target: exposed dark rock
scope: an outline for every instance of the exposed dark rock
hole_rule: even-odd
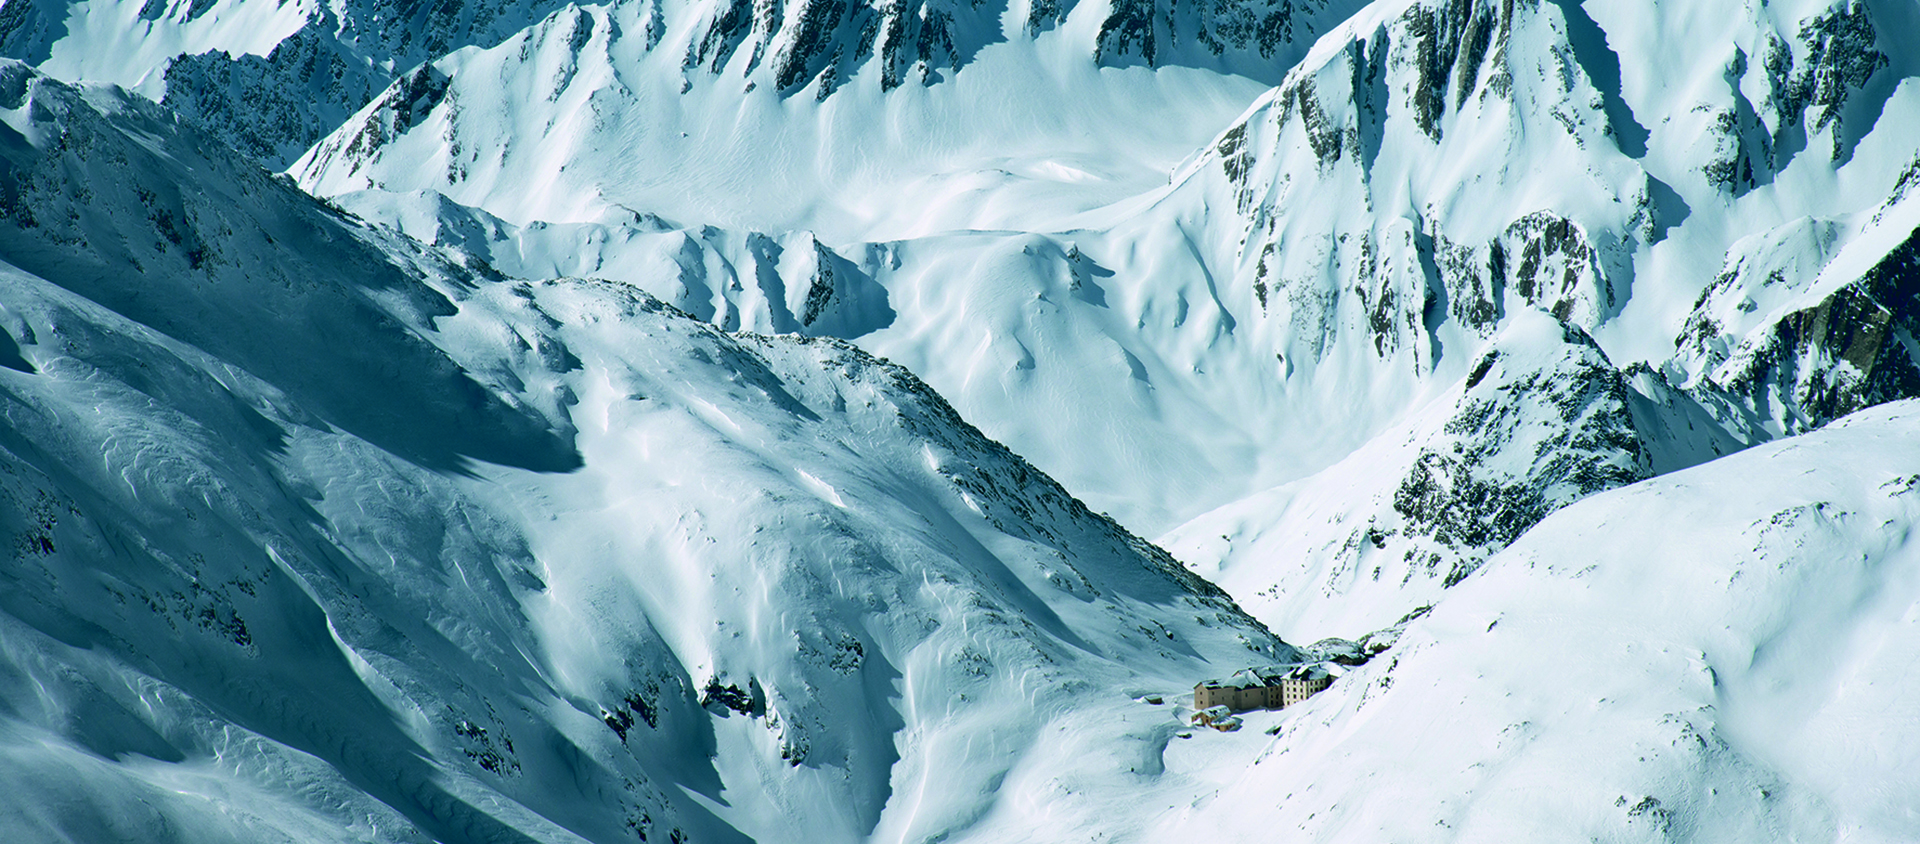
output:
[[[733,684],[722,684],[717,677],[709,680],[701,693],[699,703],[703,708],[723,713],[728,710],[752,717],[759,717],[766,712],[766,697],[756,679],[749,678],[747,689]]]
[[[1491,333],[1504,313],[1504,297],[1507,281],[1506,252],[1499,240],[1479,249],[1449,240],[1443,233],[1436,231],[1431,235],[1433,246],[1432,257],[1438,277],[1445,289],[1448,316],[1463,326],[1483,334]]]
[[[1500,285],[1511,289],[1528,303],[1549,311],[1557,318],[1592,326],[1613,313],[1619,303],[1603,266],[1603,257],[1580,224],[1543,210],[1523,217],[1511,224],[1495,244],[1499,257],[1488,260],[1506,271]]]
[[[283,167],[292,162],[326,130],[341,123],[378,91],[383,80],[350,55],[343,55],[336,41],[318,35],[315,29],[307,27],[282,42],[265,58],[247,55],[235,58],[219,52],[176,57],[167,68],[167,93],[162,102],[215,133],[242,152],[273,168]]]
[[[1552,354],[1524,347],[1503,352],[1499,343],[1473,363],[1465,391],[1439,436],[1424,444],[1392,495],[1392,509],[1399,518],[1393,527],[1408,562],[1407,578],[1423,568],[1429,576],[1443,573],[1445,586],[1457,583],[1494,552],[1506,546],[1548,514],[1583,497],[1652,476],[1651,465],[1630,408],[1630,388],[1584,331],[1562,322],[1564,345]]]
[[[1416,71],[1414,86],[1408,95],[1416,125],[1431,138],[1440,138],[1440,121],[1447,109],[1449,88],[1457,91],[1452,98],[1456,105],[1463,103],[1481,76],[1481,69],[1496,34],[1503,42],[1511,26],[1511,1],[1500,5],[1463,0],[1448,0],[1444,3],[1412,5],[1403,15],[1402,39],[1394,46],[1393,62],[1413,66]]]
[[[1916,230],[1863,275],[1822,298],[1818,303],[1789,312],[1746,339],[1712,379],[1721,387],[1744,398],[1761,415],[1774,420],[1787,434],[1810,430],[1856,410],[1889,401],[1920,396],[1920,282],[1920,230]],[[1709,326],[1689,324],[1697,332],[1706,332]]]
[[[1858,0],[1849,0],[1844,6],[1835,8],[1805,23],[1797,36],[1807,53],[1807,58],[1788,78],[1782,92],[1783,111],[1790,116],[1806,111],[1815,132],[1843,119],[1844,109],[1853,93],[1866,86],[1869,77],[1889,64],[1889,59],[1875,48],[1876,32],[1867,4]]]
[[[1706,166],[1705,176],[1715,184],[1736,195],[1771,181],[1807,144],[1809,135],[1833,129],[1830,157],[1837,162],[1849,158],[1860,133],[1876,119],[1892,86],[1871,84],[1874,76],[1889,66],[1889,58],[1876,48],[1877,32],[1868,4],[1859,0],[1846,0],[1803,22],[1790,41],[1777,36],[1768,39],[1751,58],[1739,53],[1728,71],[1735,101],[1733,110],[1716,115],[1715,129],[1722,152]],[[1766,92],[1757,103],[1746,100],[1742,80],[1760,73],[1759,87]],[[1847,126],[1848,114],[1855,110],[1867,125]],[[1861,94],[1875,90],[1881,102],[1862,101]]]
[[[430,64],[423,64],[393,81],[372,103],[370,109],[342,127],[352,129],[351,134],[331,138],[326,145],[315,148],[313,158],[307,160],[307,171],[317,171],[338,160],[355,163],[363,162],[371,158],[388,143],[401,136],[423,120],[448,97],[449,78]]]
[[[306,25],[263,57],[212,52],[177,57],[167,66],[165,103],[213,132],[239,150],[275,169],[283,167],[388,86],[397,71],[411,68],[467,45],[490,46],[565,4],[559,0],[535,0],[526,4],[497,0],[440,0],[426,4],[407,0],[353,0],[340,8],[322,4],[311,14]]]
[[[67,3],[57,0],[0,0],[0,56],[19,59],[30,64],[37,64],[49,58],[52,44],[66,36]]]
[[[1102,21],[1095,43],[1095,59],[1103,64],[1124,64],[1134,60],[1152,66],[1190,61],[1197,55],[1220,57],[1236,53],[1265,60],[1276,59],[1287,46],[1309,44],[1361,5],[1347,0],[1200,0],[1188,4],[1172,0],[1114,0]],[[1067,11],[1051,1],[1044,17],[1037,4],[1033,15],[1040,20],[1063,20]],[[1030,19],[1030,30],[1040,28]]]

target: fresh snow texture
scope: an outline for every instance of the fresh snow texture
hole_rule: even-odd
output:
[[[1824,429],[1589,499],[1557,512],[1454,589],[1391,649],[1286,717],[1276,737],[1248,728],[1232,735],[1197,735],[1218,747],[1216,789],[1150,826],[1153,840],[1209,835],[1240,841],[1279,835],[1324,841],[1618,840],[1899,842],[1920,836],[1915,804],[1920,723],[1907,714],[1920,689],[1913,667],[1920,658],[1920,548],[1913,542],[1920,504],[1920,406],[1911,400],[1862,412]]]
[[[29,840],[1042,841],[1131,840],[1915,840],[1912,527],[1920,408],[1920,9],[1905,0],[1422,0],[957,4],[624,0],[596,5],[52,1],[1,7],[0,72],[0,538],[12,542],[0,607],[0,826]],[[1351,664],[1328,692],[1225,732],[1190,725],[1192,682],[1301,656]]]
[[[7,368],[0,372],[0,487],[10,563],[4,595],[4,825],[21,840],[520,840],[925,838],[962,830],[995,807],[1012,772],[1051,767],[1031,750],[1055,725],[1088,722],[1112,752],[1150,757],[1169,735],[1105,716],[1144,690],[1173,695],[1191,678],[1293,655],[1222,595],[974,430],[912,374],[835,341],[725,334],[621,283],[481,277],[412,242],[354,225],[118,89],[68,87],[10,64],[6,122],[27,144],[10,160],[19,203],[0,235]]]

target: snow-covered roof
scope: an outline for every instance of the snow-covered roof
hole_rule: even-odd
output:
[[[1336,664],[1325,662],[1287,663],[1243,669],[1223,679],[1204,680],[1201,685],[1210,688],[1238,688],[1242,689],[1278,685],[1283,679],[1312,680],[1339,676],[1340,670]]]

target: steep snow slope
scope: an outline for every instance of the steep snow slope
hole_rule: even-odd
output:
[[[1589,495],[1734,452],[1767,436],[1750,421],[1745,439],[1734,437],[1709,410],[1650,371],[1621,373],[1583,331],[1536,310],[1513,313],[1456,389],[1322,473],[1211,512],[1169,534],[1163,542],[1184,559],[1222,561],[1201,571],[1245,600],[1251,611],[1300,637],[1351,636],[1383,628],[1419,606],[1427,606],[1549,513]]]
[[[678,226],[656,217],[624,215],[602,222],[517,226],[432,193],[401,194],[364,190],[334,198],[342,207],[427,243],[438,244],[516,275],[577,274],[627,281],[721,327],[857,338],[860,344],[944,383],[943,395],[990,418],[995,438],[1019,443],[1096,507],[1139,529],[1161,528],[1252,491],[1248,477],[1296,477],[1320,466],[1353,435],[1299,419],[1285,449],[1275,448],[1274,417],[1285,413],[1289,393],[1273,362],[1246,361],[1218,330],[1220,315],[1192,290],[1175,288],[1175,302],[1162,302],[1160,288],[1115,286],[1114,272],[1084,255],[1076,244],[1101,242],[1090,232],[1061,237],[990,232],[940,235],[832,251],[805,232],[776,235]],[[1175,251],[1165,281],[1176,282],[1190,268]]]
[[[1762,344],[1767,328],[1724,315],[1741,296],[1700,297],[1755,242],[1811,219],[1844,221],[1796,280],[1810,280],[1843,243],[1861,243],[1831,284],[1848,285],[1893,249],[1906,217],[1890,210],[1915,145],[1913,69],[1897,47],[1910,10],[1845,2],[1765,5],[1726,0],[1711,13],[1637,4],[1389,2],[1372,4],[1329,33],[1284,81],[1175,172],[1175,183],[1100,207],[1143,182],[1139,161],[1168,160],[1163,142],[1135,129],[1164,107],[1188,123],[1200,112],[1162,99],[1180,77],[1162,68],[1144,99],[1127,73],[1091,77],[1013,60],[1025,46],[994,45],[950,85],[891,91],[882,112],[845,88],[818,108],[756,90],[767,106],[744,118],[720,83],[697,76],[671,109],[642,106],[636,80],[662,77],[624,41],[635,28],[627,5],[559,14],[492,51],[467,51],[419,72],[314,150],[295,170],[306,185],[410,231],[451,225],[398,222],[387,200],[344,194],[370,186],[439,192],[512,222],[461,248],[528,255],[544,266],[592,254],[596,272],[629,280],[701,316],[774,330],[817,331],[796,315],[831,264],[834,287],[887,307],[821,329],[910,366],[994,434],[1136,529],[1158,533],[1215,508],[1324,470],[1448,396],[1513,312],[1541,308],[1591,334],[1616,369],[1634,366],[1647,431],[1719,426],[1725,433],[1682,434],[1662,472],[1735,446],[1819,423],[1835,411],[1792,407],[1817,384],[1853,383],[1830,369],[1861,332],[1840,325],[1798,355],[1808,363],[1708,376],[1735,347]],[[1721,176],[1728,151],[1693,139],[1735,137],[1743,107],[1769,132],[1764,172],[1737,186]],[[908,138],[967,173],[970,143],[993,149],[1010,175],[927,180],[893,157]],[[1855,356],[1888,355],[1866,396],[1825,402],[1840,411],[1904,394],[1912,344],[1870,341]],[[1082,91],[1042,132],[1022,132],[971,83],[1049,104],[1059,91]],[[736,146],[699,145],[662,167],[651,162],[662,135],[704,108]],[[831,255],[787,265],[706,245],[760,238],[824,243]],[[887,128],[844,146],[813,134],[829,112]],[[915,135],[934,123],[869,119],[938,107],[950,129]],[[1739,288],[1798,289],[1753,265]],[[764,236],[704,226],[715,219],[750,220]],[[1880,292],[1869,307],[1900,313],[1896,293]],[[1884,211],[1882,235],[1853,237]],[[955,225],[1020,229],[942,233]],[[1660,37],[1654,22],[1698,37]],[[834,169],[857,158],[865,176]]]
[[[995,809],[1013,772],[1105,776],[1107,757],[1036,759],[1042,736],[1067,729],[1114,754],[1153,758],[1170,738],[1171,721],[1143,730],[1114,715],[1142,691],[1173,692],[1200,677],[1293,654],[1223,596],[973,429],[912,374],[835,341],[725,334],[618,282],[510,280],[342,218],[124,90],[70,86],[0,64],[0,121],[6,125],[5,220],[0,226],[0,532],[10,539],[0,603],[0,824],[21,840],[834,840],[957,837]]]
[[[1920,96],[1907,65],[1889,58],[1908,12],[1851,3],[1758,6],[1729,3],[1714,17],[1673,21],[1703,33],[1686,43],[1648,36],[1620,3],[1596,24],[1572,3],[1374,5],[1321,44],[1293,75],[1192,163],[1161,208],[1114,232],[1197,232],[1239,337],[1254,336],[1297,369],[1287,377],[1365,399],[1311,404],[1318,425],[1379,436],[1321,475],[1226,507],[1164,538],[1183,558],[1227,579],[1241,595],[1268,589],[1263,617],[1285,636],[1326,634],[1337,619],[1379,626],[1429,602],[1451,559],[1477,560],[1569,498],[1545,493],[1544,478],[1504,489],[1498,501],[1445,512],[1502,516],[1490,535],[1422,529],[1451,550],[1389,546],[1397,521],[1429,510],[1400,478],[1423,478],[1422,464],[1459,462],[1471,477],[1514,476],[1498,468],[1502,452],[1551,466],[1553,451],[1534,452],[1477,426],[1457,444],[1429,432],[1468,408],[1437,388],[1468,387],[1514,315],[1536,307],[1589,332],[1633,393],[1625,398],[1653,471],[1666,472],[1784,432],[1802,431],[1865,405],[1920,394],[1920,351],[1911,322],[1920,284],[1911,256],[1911,187]],[[1720,147],[1680,144],[1680,123],[1745,90],[1727,80],[1753,86],[1778,141],[1756,180],[1738,186],[1721,177]],[[1398,597],[1350,578],[1413,568],[1423,560],[1435,566]],[[1572,441],[1624,428],[1547,415],[1534,420]],[[1724,48],[1730,56],[1766,54],[1764,75],[1741,60],[1701,70],[1701,54]],[[1647,77],[1650,66],[1699,72],[1696,88]],[[1671,13],[1647,4],[1651,20]],[[1515,392],[1514,413],[1530,400]]]
[[[631,37],[662,58],[645,72],[685,87],[707,76],[718,84],[695,97],[728,99],[743,88],[770,87],[786,97],[828,98],[859,76],[885,90],[942,83],[1002,41],[1023,43],[1059,30],[1044,51],[1100,67],[1188,65],[1273,82],[1312,39],[1361,4],[1354,0],[1224,0],[1199,4],[1146,0],[1087,4],[1041,0],[1026,3],[862,2],[749,3],[744,0],[645,0],[633,4]],[[428,4],[365,0],[319,4],[245,0],[167,4],[154,0],[47,0],[36,4],[11,4],[12,15],[0,15],[0,50],[10,56],[47,64],[59,76],[141,85],[143,92],[158,98],[164,76],[165,101],[276,168],[286,165],[400,74],[464,46],[489,47],[567,5],[553,0],[519,4],[485,0],[449,0]],[[270,15],[273,26],[234,27]],[[61,27],[69,16],[83,25]]]
[[[1427,615],[1411,624],[1394,649],[1278,720],[1279,734],[1198,735],[1168,767],[1217,771],[1214,788],[1152,822],[1144,838],[1444,841],[1523,840],[1901,842],[1918,837],[1920,724],[1909,715],[1920,686],[1914,672],[1920,604],[1920,403],[1905,401],[1861,411],[1826,428],[1581,501],[1550,516],[1454,589]]]
[[[1221,3],[1202,11],[1152,3],[1033,5],[1046,22],[1032,26],[1006,7],[909,4],[670,5],[637,1],[561,9],[496,46],[461,50],[408,73],[318,144],[289,169],[306,188],[327,196],[373,187],[398,191],[435,190],[516,223],[592,221],[621,206],[688,222],[765,230],[806,228],[835,243],[890,238],[956,228],[1021,228],[1122,198],[1163,182],[1168,169],[1288,67],[1310,42],[1358,4],[1347,2]]]

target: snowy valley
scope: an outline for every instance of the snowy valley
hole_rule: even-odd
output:
[[[1719,841],[1908,842],[1920,835],[1920,261],[1920,6],[1909,0],[1268,0],[1057,2],[617,0],[600,4],[229,0],[4,0],[0,5],[0,775],[0,838],[24,841],[442,842]],[[1194,727],[1194,683],[1251,667],[1333,658],[1332,686],[1286,708],[1239,713],[1231,731]]]

